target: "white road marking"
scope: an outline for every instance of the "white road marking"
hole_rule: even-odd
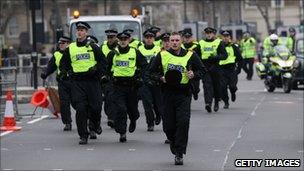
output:
[[[14,169],[2,169],[5,171],[9,171]]]
[[[8,151],[8,149],[6,148],[1,148],[1,151]]]
[[[44,115],[39,118],[37,118],[31,121],[27,122],[27,124],[32,124],[42,120],[49,117],[49,115]]]
[[[295,102],[287,101],[273,101],[273,103],[284,104],[291,104]]]
[[[93,148],[87,148],[87,151],[93,151],[95,149]]]
[[[51,151],[53,149],[51,148],[45,148],[42,150],[47,151]]]
[[[0,137],[1,137],[8,134],[12,133],[14,131],[4,131],[6,132],[2,132],[0,135]]]
[[[259,153],[263,152],[263,150],[255,150],[255,152]]]
[[[216,149],[212,151],[216,152],[220,152],[222,150]]]
[[[242,136],[242,132],[244,128],[247,124],[250,119],[250,118],[254,116],[256,111],[260,105],[261,105],[264,100],[266,96],[263,96],[259,102],[258,104],[257,102],[257,104],[251,113],[247,118],[244,123],[241,127],[238,133],[238,135],[234,140],[230,146],[225,156],[225,157],[224,161],[222,165],[222,169],[220,170],[224,171],[225,169],[224,170],[226,163],[227,163],[230,152],[234,146],[237,140],[241,138]]]
[[[129,151],[135,151],[137,149],[129,149]]]
[[[299,150],[298,153],[303,153],[303,150]]]

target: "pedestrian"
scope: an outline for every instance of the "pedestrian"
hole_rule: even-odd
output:
[[[191,90],[189,80],[193,79],[197,79],[201,77],[204,70],[203,64],[197,55],[191,51],[181,48],[182,40],[181,36],[177,32],[173,32],[170,37],[171,48],[167,51],[161,51],[152,62],[147,74],[150,75],[151,79],[161,80],[163,83],[162,88],[164,108],[163,121],[163,128],[166,135],[170,141],[170,150],[175,156],[175,165],[183,165],[183,155],[186,154],[186,150],[188,139],[188,135],[190,118]]]
[[[113,91],[113,87],[112,82],[107,78],[105,77],[103,78],[104,82],[103,86],[104,102],[104,110],[107,117],[107,125],[112,128],[114,128],[113,110],[113,106],[111,106],[112,95]],[[104,31],[107,37],[107,40],[103,42],[103,43],[101,46],[102,53],[103,53],[105,57],[107,57],[109,53],[117,47],[118,43],[117,36],[118,32],[116,28],[112,28]]]
[[[80,21],[76,23],[76,34],[77,38],[76,42],[71,43],[64,53],[60,65],[60,78],[70,77],[72,82],[72,102],[75,106],[76,110],[76,121],[78,133],[80,137],[79,145],[87,144],[89,135],[87,122],[90,120],[90,131],[93,131],[98,134],[102,134],[102,129],[100,125],[101,119],[102,97],[101,87],[101,83],[100,79],[102,75],[104,75],[107,66],[107,62],[105,57],[101,53],[100,48],[93,42],[89,44],[87,39],[88,31],[91,28],[89,24],[85,22]]]
[[[227,89],[229,88],[231,96],[231,100],[233,103],[236,99],[237,84],[238,80],[238,75],[240,72],[242,64],[242,56],[239,48],[237,44],[232,43],[231,37],[231,33],[229,31],[225,30],[221,32],[223,42],[225,46],[228,56],[226,60],[220,60],[219,62],[221,73],[221,91],[222,99],[224,102],[224,109],[228,109],[229,107],[229,98]]]
[[[70,37],[63,36],[61,38],[60,36],[58,43],[58,47],[59,49],[55,51],[52,57],[49,61],[45,70],[41,73],[40,77],[44,80],[50,75],[56,71],[57,69],[57,74],[58,90],[60,102],[60,110],[62,123],[65,125],[63,129],[63,131],[71,131],[72,129],[71,108],[70,110],[71,100],[71,86],[72,88],[71,82],[68,77],[62,78],[60,78],[60,72],[59,65],[63,55],[63,53],[65,50],[69,45],[71,41]]]
[[[148,80],[144,79],[144,83],[142,87],[139,90],[140,97],[141,97],[145,113],[147,126],[147,131],[154,131],[154,125],[159,125],[161,121],[162,110],[161,106],[162,106],[161,92],[159,82],[156,82],[151,80],[147,81]],[[152,31],[148,29],[143,33],[144,37],[144,44],[139,47],[138,49],[143,55],[146,59],[149,64],[153,57],[155,57],[157,53],[161,51],[160,47],[154,44],[155,35]]]
[[[199,46],[198,42],[194,41],[194,40],[191,28],[185,28],[182,33],[183,33],[183,41],[182,48],[192,51],[198,54],[199,54],[200,50],[199,51]],[[197,80],[192,80],[191,83],[192,92],[193,98],[194,100],[198,100],[198,95],[200,91],[200,81],[199,79]]]
[[[134,132],[136,128],[136,121],[139,117],[138,104],[137,96],[138,92],[138,88],[142,85],[142,79],[143,73],[147,64],[145,57],[136,49],[129,46],[129,43],[131,35],[126,32],[122,32],[117,35],[119,40],[117,48],[109,53],[108,58],[107,56],[109,65],[107,71],[113,82],[113,93],[112,98],[115,99],[111,101],[115,107],[113,111],[113,114],[115,131],[120,134],[119,142],[126,142],[127,117],[129,116],[130,121],[129,128],[130,133]]]
[[[244,57],[243,64],[242,68],[246,73],[247,74],[246,79],[248,80],[252,80],[253,73],[253,69],[254,59],[256,56],[256,40],[251,36],[249,32],[245,32],[243,35],[243,38],[240,43],[240,48],[242,53],[243,59]]]
[[[220,39],[216,38],[216,29],[215,29],[211,27],[208,27],[204,29],[204,31],[207,39],[203,39],[199,41],[200,48],[201,54],[201,58],[203,63],[207,69],[207,73],[202,77],[204,93],[205,104],[205,108],[209,114],[210,112],[211,114],[212,110],[211,108],[212,106],[212,102],[214,98],[214,107],[213,109],[216,113],[219,109],[219,102],[221,98],[220,91],[220,78],[219,61],[221,60],[225,60],[228,56],[223,43]]]

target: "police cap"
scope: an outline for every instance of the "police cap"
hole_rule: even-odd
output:
[[[167,32],[168,33],[163,33],[161,36],[161,38],[162,40],[167,39],[169,39],[171,34]]]
[[[79,21],[77,22],[76,23],[76,28],[78,29],[79,28],[83,28],[87,29],[87,30],[91,28],[89,24],[87,22]]]
[[[65,42],[71,42],[71,39],[70,38],[66,36],[63,36],[59,38],[58,43]]]
[[[125,31],[122,32],[117,34],[117,38],[119,39],[124,38],[129,38],[132,36],[127,32],[123,32]]]
[[[118,33],[117,29],[116,28],[112,28],[112,29],[105,30],[106,35],[108,36],[113,35],[117,35]]]
[[[87,40],[91,40],[95,43],[98,43],[98,40],[95,36],[89,35],[87,36]]]
[[[153,31],[149,29],[147,30],[142,34],[146,37],[150,37],[149,36],[155,37],[155,33],[153,32],[151,32]]]
[[[192,32],[191,28],[186,28],[184,29],[182,35],[183,33],[183,36],[187,37],[191,37],[193,35]]]
[[[211,27],[208,27],[204,29],[204,32],[207,33],[216,33],[217,31],[217,30]]]
[[[131,29],[126,29],[122,31],[124,32],[122,33],[128,33],[130,35],[135,31]]]
[[[221,30],[221,35],[226,36],[231,36],[231,33],[227,30],[223,30],[222,32]]]
[[[151,30],[155,35],[158,31],[159,33],[161,29],[159,27],[153,26],[148,29]]]

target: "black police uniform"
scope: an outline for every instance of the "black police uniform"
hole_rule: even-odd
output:
[[[161,95],[160,82],[153,81],[145,77],[144,78],[144,82],[143,86],[139,89],[139,94],[142,100],[143,105],[146,117],[146,122],[148,126],[148,131],[153,131],[154,129],[154,124],[159,125],[161,121],[162,111],[162,100]],[[149,50],[153,49],[156,45],[153,44],[151,45],[144,44],[142,49]],[[151,30],[147,30],[144,32],[144,36],[151,36],[155,37],[155,35]],[[146,56],[144,57],[148,59],[149,64],[147,68],[148,68],[151,63],[152,60],[154,60],[155,56]],[[142,46],[138,49],[141,51]],[[160,47],[159,50],[160,52]]]
[[[101,84],[100,80],[101,76],[105,74],[107,63],[106,58],[102,56],[100,49],[95,43],[87,44],[87,39],[81,42],[77,41],[76,42],[77,47],[91,46],[93,52],[95,57],[96,65],[92,67],[86,72],[74,73],[71,63],[70,47],[66,49],[63,55],[60,66],[61,73],[60,76],[62,78],[69,76],[72,82],[72,102],[75,106],[76,110],[76,120],[78,133],[81,139],[80,144],[86,144],[88,137],[89,133],[87,129],[88,125],[87,124],[88,120],[90,120],[90,130],[94,130],[97,134],[101,134],[102,130],[100,125],[101,117],[102,99]],[[87,23],[83,22],[77,22],[75,27],[83,27],[89,29],[90,27]]]
[[[62,123],[65,124],[64,131],[70,131],[72,128],[72,123],[70,107],[71,103],[71,86],[72,88],[71,82],[68,78],[64,78],[60,79],[58,73],[56,78],[58,82],[58,90],[60,102],[60,110]],[[48,62],[46,70],[42,73],[41,74],[41,78],[44,79],[45,79],[54,72],[59,69],[57,65],[56,64],[56,59],[54,55],[53,55],[49,62]],[[59,39],[59,43],[64,42],[69,42],[72,40],[69,38],[64,36]],[[61,54],[63,54],[63,51],[59,50],[57,51]]]
[[[139,82],[142,78],[144,70],[147,65],[147,62],[144,56],[136,49],[128,46],[124,48],[118,46],[117,52],[116,50],[111,51],[108,56],[108,67],[107,71],[108,75],[112,78],[113,86],[113,93],[111,102],[113,102],[112,106],[116,106],[113,110],[113,114],[115,131],[120,134],[119,142],[126,142],[127,116],[129,116],[130,122],[129,128],[129,132],[134,132],[136,127],[136,121],[139,117],[138,104],[137,96],[138,92],[138,88],[141,86]],[[124,54],[128,53],[132,49],[134,49],[136,53],[136,61],[135,66],[136,64],[137,70],[134,76],[130,77],[117,77],[113,76],[112,67],[114,66],[113,59],[116,54]],[[130,34],[123,32],[117,35],[118,38],[123,38],[121,37],[129,38]]]
[[[214,97],[215,101],[214,106],[214,111],[218,111],[219,106],[218,105],[221,98],[220,77],[219,60],[224,60],[226,59],[228,55],[225,49],[225,47],[222,41],[221,41],[216,50],[217,51],[217,55],[208,58],[203,60],[201,57],[203,63],[207,70],[207,72],[202,78],[204,93],[204,97],[206,106],[205,107],[208,112],[211,112],[211,105]],[[203,31],[208,32],[212,32],[216,33],[216,32],[215,28],[208,27]],[[199,50],[194,50],[199,53],[200,56],[202,56],[201,51],[202,46],[198,46]],[[205,39],[206,42],[212,42],[216,39]]]
[[[182,154],[186,154],[186,150],[188,139],[189,124],[190,120],[191,92],[190,84],[180,84],[179,82],[171,85],[167,78],[166,83],[162,83],[163,104],[164,108],[163,119],[163,128],[165,133],[167,137],[170,141],[170,146],[171,152],[177,156],[182,158]],[[160,52],[152,62],[148,70],[147,75],[150,75],[150,78],[158,81],[164,74],[162,63],[161,54]],[[192,68],[194,75],[194,79],[198,79],[202,76],[205,71],[205,69],[201,61],[197,55],[194,52],[188,61],[186,68]],[[176,54],[172,49],[169,49],[168,52],[175,56],[183,57],[187,54],[186,50],[181,48],[180,53]],[[175,78],[169,78],[173,80],[177,78]]]
[[[103,99],[104,101],[104,111],[107,117],[108,121],[108,126],[111,126],[109,127],[114,128],[113,109],[115,106],[113,108],[112,104],[111,99],[112,101],[113,88],[113,84],[110,79],[106,78],[101,79],[103,80],[102,89],[104,97]],[[104,42],[101,46],[101,50],[102,54],[106,57],[110,53],[103,49],[105,49],[114,50],[117,46],[117,42],[112,43],[114,44],[109,44],[108,42]],[[111,29],[105,30],[105,34],[108,36],[116,36],[118,32],[117,29],[113,29],[115,28]]]
[[[226,110],[229,106],[229,98],[227,89],[229,88],[231,95],[231,100],[235,102],[236,96],[235,94],[237,90],[238,74],[240,73],[242,65],[243,58],[242,56],[239,48],[238,45],[231,43],[227,43],[229,44],[224,43],[225,45],[225,47],[232,47],[235,58],[235,59],[234,63],[222,64],[220,64],[221,76],[221,91],[222,99],[224,102],[225,103],[224,108],[226,108]],[[223,33],[222,31],[222,35],[229,35],[231,34],[227,31],[224,31]],[[229,52],[227,51],[229,58]]]
[[[194,100],[197,100],[198,99],[198,95],[200,91],[200,79],[195,79],[197,80],[191,80],[191,84],[192,92]],[[191,50],[196,53],[199,54],[199,44],[194,42],[190,42],[192,43],[183,43],[185,49],[187,50]],[[192,32],[191,28],[187,29],[184,29],[182,32],[182,33],[184,37],[187,36],[191,36],[193,35]]]

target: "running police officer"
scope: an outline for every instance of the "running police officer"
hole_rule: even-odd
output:
[[[129,42],[129,46],[137,49],[142,43],[138,40],[132,37],[132,35],[134,31],[135,30],[130,29],[126,29],[122,32],[128,33],[127,34],[131,35]]]
[[[219,60],[225,60],[228,56],[223,43],[220,39],[216,38],[216,29],[210,27],[206,27],[204,31],[206,35],[206,39],[204,40],[200,40],[199,42],[201,54],[201,58],[203,62],[203,63],[207,69],[207,73],[203,76],[202,81],[203,79],[203,84],[205,103],[205,108],[209,113],[212,111],[211,108],[213,97],[214,99],[214,112],[218,111],[219,107],[219,102],[221,97],[220,92],[220,79],[219,64]]]
[[[189,84],[189,80],[199,78],[201,77],[205,69],[201,61],[197,55],[191,51],[188,51],[180,47],[182,43],[181,36],[175,32],[170,35],[171,50],[165,51],[161,51],[152,62],[147,74],[152,79],[162,80],[163,84],[162,89],[164,106],[163,123],[163,129],[170,141],[170,147],[171,151],[175,156],[175,165],[183,165],[183,154],[186,154],[186,149],[188,138],[190,115],[191,93],[191,89]]]
[[[151,30],[155,35],[155,39],[154,44],[160,47],[162,46],[161,33],[160,31],[162,30],[158,27],[154,26],[150,27],[149,30]]]
[[[161,121],[161,114],[162,110],[161,107],[162,103],[161,98],[161,92],[159,84],[161,82],[150,81],[146,81],[148,80],[144,79],[144,84],[139,90],[143,105],[146,117],[147,129],[147,131],[154,131],[154,124],[159,125]],[[138,50],[145,56],[148,63],[155,57],[157,53],[161,50],[159,46],[155,45],[154,42],[155,35],[151,30],[147,30],[143,33],[144,37],[144,44],[139,47]]]
[[[221,81],[222,99],[224,102],[224,109],[228,109],[229,107],[229,98],[227,89],[229,86],[229,88],[231,95],[231,100],[233,103],[236,99],[237,84],[238,80],[238,76],[237,76],[241,69],[242,63],[242,56],[237,44],[232,43],[231,37],[231,33],[229,31],[225,30],[221,32],[223,42],[225,45],[226,50],[228,54],[228,56],[226,60],[220,60],[219,63],[221,71]]]
[[[134,132],[136,128],[136,121],[139,117],[138,104],[137,95],[138,89],[142,83],[142,78],[144,70],[147,64],[145,57],[136,49],[129,46],[129,43],[131,35],[126,32],[122,32],[117,35],[119,40],[118,44],[118,48],[110,52],[107,58],[109,64],[107,72],[113,81],[113,93],[112,98],[116,100],[111,101],[115,107],[113,111],[114,123],[115,131],[120,134],[119,142],[126,142],[127,115],[130,120],[129,131],[130,133]]]
[[[243,63],[243,67],[242,67],[245,72],[246,72],[247,76],[247,80],[251,80],[253,75],[253,69],[254,59],[256,55],[256,40],[251,36],[249,32],[245,32],[243,35],[243,38],[240,43],[240,50],[241,48],[243,59],[244,57]]]
[[[62,129],[65,131],[71,131],[72,129],[72,123],[70,107],[71,103],[71,83],[69,79],[68,78],[64,78],[60,79],[59,74],[60,74],[59,65],[64,51],[69,45],[71,41],[71,39],[67,37],[63,36],[61,37],[60,37],[58,42],[59,50],[55,51],[55,52],[52,57],[48,63],[46,70],[42,73],[41,74],[41,78],[45,80],[45,79],[55,71],[57,70],[58,91],[60,100],[60,104],[61,118],[64,125],[66,126]]]
[[[183,33],[183,41],[182,48],[195,52],[198,54],[199,52],[198,42],[194,41],[192,32],[191,28],[185,28],[182,33]],[[195,100],[199,99],[198,98],[198,94],[200,91],[200,87],[199,89],[200,84],[200,80],[199,79],[197,80],[192,80],[191,83],[193,98]]]
[[[76,120],[78,133],[80,137],[79,145],[87,144],[89,133],[87,129],[87,123],[90,119],[90,130],[94,130],[97,134],[101,134],[102,130],[100,125],[101,117],[102,99],[100,79],[105,72],[107,63],[106,58],[102,56],[100,49],[95,43],[87,44],[88,29],[90,29],[90,25],[85,22],[80,21],[76,23],[77,32],[76,30],[77,39],[76,42],[71,43],[64,53],[60,65],[60,78],[70,77],[72,81],[72,102],[76,108]]]
[[[112,86],[112,82],[104,76],[102,80],[104,80],[103,88],[104,98],[104,109],[105,113],[107,116],[108,121],[107,123],[109,127],[114,128],[113,109],[114,108],[110,105],[113,104],[110,102],[113,91]],[[102,53],[107,57],[111,50],[114,50],[117,46],[118,45],[117,36],[118,32],[116,28],[112,28],[112,29],[105,30],[105,33],[107,37],[107,41],[104,41],[101,47]]]
[[[169,41],[171,33],[166,32],[168,33],[164,33],[161,35],[161,39],[162,45],[161,50],[169,50],[170,48],[170,39]]]

